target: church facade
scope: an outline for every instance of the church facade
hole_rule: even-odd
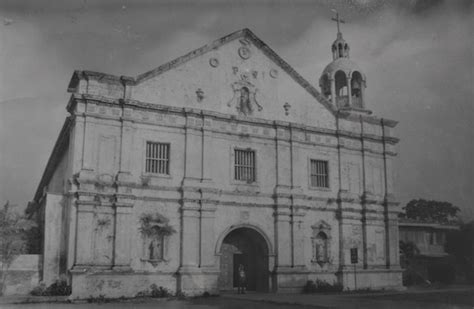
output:
[[[333,60],[320,76],[320,92],[301,76],[247,28],[229,35],[135,78],[87,71],[75,71],[67,90],[72,93],[67,108],[69,114],[61,131],[35,196],[38,214],[44,224],[44,251],[43,280],[48,281],[65,274],[72,285],[73,299],[102,295],[110,297],[133,296],[154,284],[189,295],[233,290],[237,285],[237,270],[240,264],[246,270],[248,291],[300,291],[309,279],[342,284],[345,289],[366,288],[397,288],[402,285],[398,253],[398,207],[393,195],[393,164],[398,140],[394,135],[395,121],[372,115],[365,103],[365,75],[349,57],[349,47],[340,34],[332,47]]]

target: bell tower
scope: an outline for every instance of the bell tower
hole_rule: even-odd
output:
[[[339,25],[346,22],[340,17],[338,12],[334,11],[337,15],[331,19],[337,22],[337,35],[336,39],[331,46],[333,60],[324,70],[320,78],[319,82],[322,94],[331,101],[334,106],[340,109],[357,112],[372,113],[366,109],[365,100],[365,95],[366,79],[362,71],[356,63],[349,59],[350,46],[344,39]]]

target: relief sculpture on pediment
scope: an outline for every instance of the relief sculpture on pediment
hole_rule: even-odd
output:
[[[248,75],[242,75],[240,81],[234,82],[231,86],[233,90],[233,98],[227,103],[228,107],[235,107],[239,115],[249,116],[253,114],[255,110],[261,111],[264,108],[256,101],[256,93],[258,90],[253,84],[248,81]]]

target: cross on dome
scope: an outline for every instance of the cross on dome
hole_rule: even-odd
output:
[[[331,18],[331,20],[336,21],[337,25],[337,37],[333,44],[332,43],[332,48],[333,60],[335,60],[339,58],[349,58],[349,46],[343,38],[342,34],[340,30],[340,24],[345,22],[340,16],[338,12],[334,9],[331,11],[335,12],[336,16]]]
[[[340,23],[345,23],[345,21],[339,17],[339,13],[335,10],[333,9],[332,11],[336,13],[336,17],[332,17],[332,20],[337,22],[337,26],[338,36],[340,32]]]

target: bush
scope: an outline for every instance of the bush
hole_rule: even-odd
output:
[[[150,289],[143,291],[141,291],[136,294],[135,297],[145,297],[160,298],[171,297],[172,293],[167,289],[161,286],[159,287],[155,284],[150,285]]]
[[[105,295],[101,294],[97,297],[90,296],[87,300],[88,303],[107,303],[111,302],[111,299],[105,297]]]
[[[180,300],[182,300],[186,299],[187,296],[186,295],[183,291],[177,291],[175,297],[179,299]]]
[[[71,286],[68,285],[66,281],[62,280],[58,280],[46,288],[46,287],[44,283],[42,283],[33,289],[30,293],[31,295],[38,296],[67,296],[71,294],[72,290],[71,291]]]
[[[304,286],[303,291],[305,293],[329,292],[340,292],[344,289],[343,288],[342,284],[338,283],[336,283],[332,284],[318,279],[317,278],[316,283],[311,280],[307,281],[306,285]]]
[[[168,289],[161,287],[163,286],[157,287],[157,285],[156,284],[152,284],[150,287],[151,291],[150,296],[153,298],[163,298],[172,296],[172,294]]]
[[[47,288],[45,284],[44,283],[40,283],[39,285],[34,288],[33,289],[30,293],[31,295],[36,296],[43,296]]]

